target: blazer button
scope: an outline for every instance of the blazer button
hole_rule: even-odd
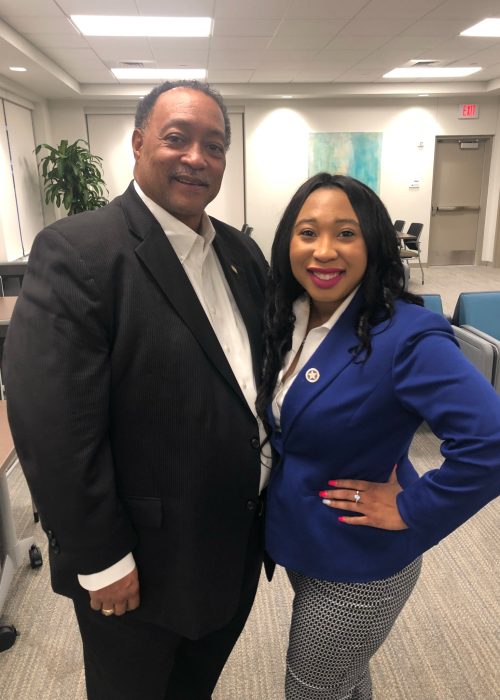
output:
[[[256,508],[257,505],[255,501],[251,500],[248,500],[246,504],[246,507],[248,511],[253,512]]]
[[[260,441],[259,438],[255,437],[252,437],[250,443],[252,448],[255,449],[259,449],[260,445]]]
[[[60,548],[59,545],[53,545],[52,547],[52,551],[56,554],[58,554],[60,552]]]

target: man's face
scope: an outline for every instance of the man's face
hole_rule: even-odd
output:
[[[200,91],[179,87],[160,94],[144,129],[134,129],[132,141],[135,160],[134,177],[144,193],[159,205],[195,231],[199,228],[201,216],[207,204],[213,200],[219,191],[225,167],[225,128],[223,115],[218,105],[211,97]]]

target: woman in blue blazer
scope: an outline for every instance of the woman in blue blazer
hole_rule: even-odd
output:
[[[405,291],[403,270],[391,221],[382,202],[368,187],[353,178],[322,173],[307,180],[294,195],[279,224],[273,246],[266,317],[264,374],[258,397],[258,411],[266,419],[276,458],[267,498],[266,549],[273,560],[286,568],[295,593],[287,661],[286,700],[368,700],[372,694],[368,661],[387,636],[419,577],[422,553],[453,531],[500,492],[500,398],[461,353],[446,319],[422,307],[421,299]],[[419,477],[407,455],[413,436],[424,420],[442,441],[443,464]]]

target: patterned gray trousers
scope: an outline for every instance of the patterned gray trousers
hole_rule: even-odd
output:
[[[364,583],[340,583],[311,579],[291,571],[287,572],[295,594],[294,600],[288,652],[285,691],[286,700],[371,700],[372,694],[369,660],[386,638],[410,595],[420,574],[422,560],[420,556],[401,571],[386,579]]]

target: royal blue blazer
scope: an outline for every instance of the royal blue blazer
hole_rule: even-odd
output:
[[[449,324],[443,317],[424,308],[398,300],[393,318],[373,328],[371,354],[365,363],[353,359],[350,349],[358,344],[354,326],[361,301],[361,289],[306,365],[301,369],[285,397],[281,413],[281,430],[277,430],[270,411],[269,416],[273,429],[271,440],[277,455],[268,489],[266,528],[266,548],[274,562],[310,577],[341,582],[362,582],[390,577],[445,537],[500,493],[500,396],[461,353]],[[331,479],[352,478],[386,483],[395,464],[402,491],[397,498],[398,509],[409,529],[397,531],[347,525],[338,521],[339,514],[353,514],[326,506],[318,494]],[[415,433],[424,420],[442,441],[441,450],[444,462],[419,477],[407,453]],[[307,381],[306,372],[313,367],[320,373],[317,382]]]

